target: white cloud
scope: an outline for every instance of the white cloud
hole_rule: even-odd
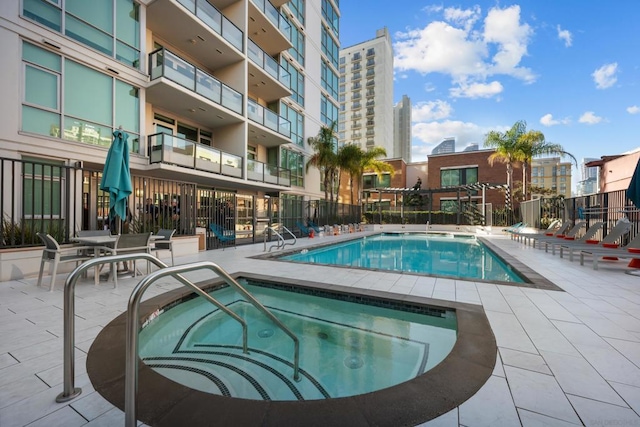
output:
[[[473,143],[477,143],[482,150],[486,133],[491,129],[482,128],[474,123],[447,120],[442,122],[425,122],[417,123],[412,126],[413,143],[412,146],[412,161],[425,161],[433,148],[445,138],[455,135],[456,139],[456,151],[460,151],[469,144]]]
[[[446,119],[451,116],[453,110],[450,104],[445,101],[439,100],[434,100],[436,101],[422,102],[412,105],[411,112],[412,118],[412,122],[421,122]]]
[[[457,87],[450,88],[450,95],[455,98],[469,98],[473,99],[480,98],[489,98],[502,92],[504,87],[497,80],[489,83],[474,83],[470,84],[462,83]]]
[[[626,111],[630,114],[636,114],[640,113],[640,107],[639,107],[635,105],[627,108]]]
[[[557,28],[558,37],[559,39],[564,41],[566,47],[570,47],[572,44],[572,35],[570,31],[561,29],[560,25],[558,25]]]
[[[567,124],[571,123],[569,118],[559,119],[555,119],[552,114],[548,113],[540,118],[540,122],[542,125],[550,127],[551,126],[563,124]]]
[[[596,88],[600,89],[604,89],[608,88],[612,86],[616,83],[617,79],[616,72],[617,74],[617,63],[609,63],[611,64],[606,64],[599,68],[595,70],[592,74],[593,79],[596,84]]]
[[[499,82],[495,81],[488,83],[489,78],[496,80],[498,76],[510,76],[528,83],[534,82],[537,76],[528,68],[521,66],[522,59],[527,53],[527,48],[533,32],[530,26],[520,21],[520,7],[516,5],[502,9],[491,8],[482,22],[481,11],[478,6],[468,9],[447,8],[442,10],[444,19],[440,21],[434,20],[424,27],[396,33],[394,37],[396,41],[393,46],[395,53],[394,64],[397,71],[414,71],[422,74],[439,73],[450,76],[453,85],[457,87],[453,91],[457,96],[474,97],[486,97],[493,96],[501,92],[503,88]]]
[[[595,113],[591,111],[587,111],[579,118],[579,122],[591,125],[599,123],[603,121],[603,118],[595,115]]]

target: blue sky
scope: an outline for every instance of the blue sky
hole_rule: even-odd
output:
[[[460,151],[470,143],[478,143],[482,149],[485,134],[491,130],[506,130],[519,120],[525,120],[529,129],[542,131],[549,142],[558,143],[578,159],[623,153],[640,147],[640,34],[637,29],[640,18],[640,0],[525,0],[517,2],[477,1],[428,2],[417,0],[370,0],[366,2],[341,0],[340,45],[349,46],[374,37],[376,30],[386,26],[390,32],[394,49],[394,103],[406,93],[412,101],[412,161],[422,161],[444,137],[457,137],[456,150]]]

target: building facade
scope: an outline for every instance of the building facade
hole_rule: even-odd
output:
[[[375,38],[344,48],[340,52],[340,74],[339,97],[340,104],[339,127],[339,145],[356,144],[365,150],[378,145],[386,150],[388,157],[394,157],[393,92],[393,54],[390,36],[386,27],[377,31]]]
[[[409,96],[403,95],[401,100],[395,105],[393,110],[394,116],[394,146],[393,157],[403,158],[406,163],[411,163],[411,102]]]
[[[572,166],[571,162],[563,162],[560,157],[550,157],[548,158],[534,158],[531,163],[531,184],[532,186],[551,190],[554,195],[561,195],[566,198],[571,197],[571,191],[572,185],[571,180],[572,174],[571,170]]]
[[[320,9],[303,0],[217,0],[203,1],[169,0],[95,0],[88,2],[52,2],[44,0],[0,2],[1,82],[0,157],[21,163],[25,169],[38,170],[40,163],[66,169],[82,183],[60,195],[69,182],[61,183],[60,177],[40,177],[30,192],[40,202],[23,203],[4,192],[3,206],[17,216],[63,218],[69,230],[102,227],[105,194],[97,187],[113,131],[120,128],[127,133],[134,190],[128,202],[135,217],[148,198],[158,207],[174,199],[182,205],[184,216],[177,233],[192,234],[196,227],[206,227],[221,210],[228,226],[251,231],[267,194],[282,199],[319,199],[322,195],[318,170],[305,171],[305,161],[312,153],[306,138],[316,136],[321,126],[338,120],[339,50],[339,9],[335,0],[322,0]],[[82,197],[82,207],[49,207],[60,197]]]
[[[431,154],[434,155],[441,154],[454,153],[456,149],[456,143],[455,138],[451,137],[452,138],[446,138],[435,147],[432,150]]]
[[[577,184],[576,192],[578,196],[597,193],[599,188],[598,177],[598,167],[591,166],[587,166],[587,162],[588,163],[599,160],[595,158],[583,158],[580,167],[581,175],[580,180]]]

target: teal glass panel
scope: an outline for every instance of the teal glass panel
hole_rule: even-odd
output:
[[[61,20],[62,14],[61,9],[50,4],[42,0],[23,0],[23,16],[46,26],[58,32],[61,32]]]
[[[112,114],[113,110],[112,91],[112,78],[83,66],[70,60],[65,60],[65,102],[64,109],[65,113],[88,121],[105,124],[112,125]]]
[[[109,35],[67,14],[66,17],[65,34],[70,37],[84,44],[108,55],[113,57],[113,38]]]
[[[25,79],[25,101],[29,103],[49,108],[54,110],[58,110],[58,75],[27,65]]]
[[[138,50],[131,47],[117,40],[116,45],[116,59],[126,64],[135,68],[139,68],[140,64],[140,54]]]
[[[132,131],[139,134],[139,117],[140,113],[139,93],[138,89],[126,83],[116,80],[115,87],[116,96],[115,101],[115,127],[122,126],[125,131]]]
[[[109,34],[113,34],[113,0],[88,1],[86,0],[66,0],[65,5],[65,9],[68,15],[70,13],[97,28]]]
[[[466,170],[466,184],[472,184],[478,182],[478,169],[476,168],[470,168]]]
[[[139,6],[131,0],[116,0],[116,38],[135,48],[140,48],[140,34],[139,11]]]
[[[61,72],[61,60],[60,56],[35,46],[29,43],[23,43],[23,59],[54,71]]]
[[[26,214],[33,215],[42,215],[46,216],[53,215],[57,216],[61,214],[61,181],[48,179],[36,180],[27,178],[23,180],[24,188],[24,209]]]
[[[111,145],[113,130],[112,128],[85,121],[71,117],[65,117],[64,122],[64,131],[63,138],[69,140],[103,146],[107,147]]]
[[[60,138],[60,115],[55,113],[45,111],[35,108],[27,106],[22,106],[22,130],[26,132],[30,132],[42,135]]]

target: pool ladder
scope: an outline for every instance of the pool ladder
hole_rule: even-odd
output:
[[[275,224],[265,226],[264,233],[264,251],[270,252],[272,248],[281,249],[288,245],[295,245],[297,241],[296,236],[288,228],[283,225],[278,223],[273,223]],[[277,238],[276,244],[272,245],[267,249],[267,240],[268,230],[275,234]],[[282,234],[287,234],[293,237],[293,241],[287,242]],[[282,233],[278,230],[281,229]]]
[[[294,380],[299,382],[299,340],[297,336],[222,268],[213,262],[203,261],[170,267],[151,254],[140,253],[108,256],[92,259],[78,266],[70,273],[65,282],[64,292],[63,377],[63,392],[56,397],[56,402],[65,402],[73,399],[82,393],[82,389],[75,387],[74,357],[75,343],[75,286],[79,277],[90,268],[103,264],[137,260],[147,260],[161,269],[146,275],[134,288],[128,302],[126,329],[125,401],[125,426],[133,427],[137,426],[137,410],[136,406],[138,373],[139,304],[146,289],[160,278],[170,276],[175,278],[182,284],[201,296],[240,323],[243,330],[243,352],[248,354],[247,339],[247,326],[245,321],[221,303],[184,277],[180,273],[206,269],[213,271],[228,285],[240,293],[243,297],[272,321],[294,341]]]

